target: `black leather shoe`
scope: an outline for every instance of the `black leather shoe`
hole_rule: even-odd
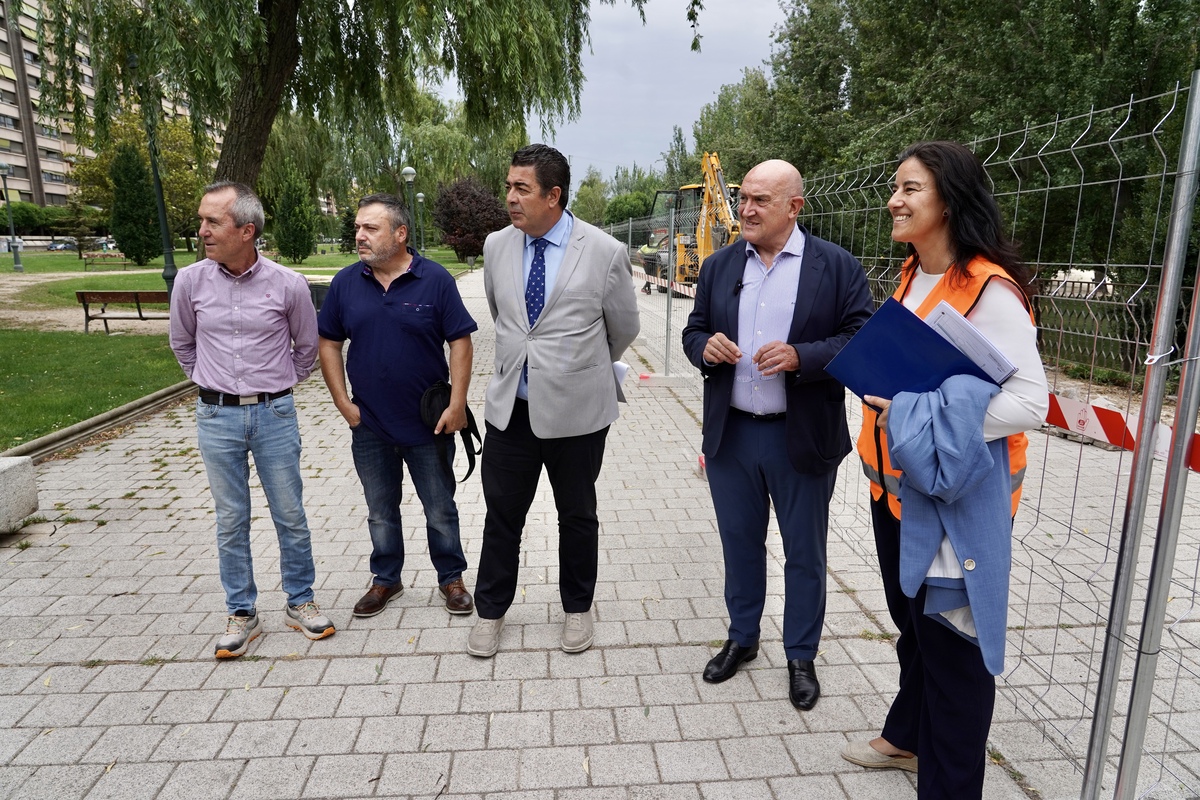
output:
[[[710,683],[719,683],[729,679],[736,673],[740,664],[754,660],[758,654],[758,643],[746,648],[731,640],[726,640],[718,654],[707,663],[702,675],[704,681]]]
[[[820,685],[816,675],[813,661],[808,661],[797,659],[788,660],[789,684],[789,698],[793,706],[800,710],[811,710],[816,704],[820,695]]]

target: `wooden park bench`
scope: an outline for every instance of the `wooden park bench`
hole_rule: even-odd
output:
[[[117,251],[94,251],[84,253],[84,267],[87,272],[91,267],[106,266],[120,266],[124,270],[134,265],[133,261],[125,257],[124,254]]]
[[[164,290],[108,291],[80,290],[76,292],[78,302],[83,306],[85,317],[85,333],[89,332],[89,325],[92,320],[103,320],[106,335],[110,333],[109,328],[109,320],[140,320],[144,321],[169,319],[169,310],[145,309],[145,305],[168,304],[168,293]],[[116,308],[109,307],[116,304]]]

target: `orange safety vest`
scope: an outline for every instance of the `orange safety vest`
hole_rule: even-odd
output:
[[[899,495],[901,471],[892,466],[888,452],[886,432],[876,426],[877,412],[863,404],[863,422],[857,444],[865,475],[869,479],[872,498],[877,501],[886,494],[889,509],[896,519],[901,519],[901,507]],[[1016,282],[999,266],[978,257],[969,263],[970,277],[963,281],[944,276],[915,311],[923,320],[943,299],[965,317],[969,316],[989,283],[994,279],[1006,280],[1016,286]],[[1024,433],[1007,436],[1012,490],[1012,512],[1015,517],[1021,494],[1021,488],[1026,468],[1026,451],[1029,441]],[[894,296],[901,303],[909,290],[916,269],[905,273]],[[1018,286],[1018,291],[1032,321],[1036,324],[1029,302]]]

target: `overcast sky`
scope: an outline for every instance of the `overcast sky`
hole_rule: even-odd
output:
[[[576,186],[591,165],[609,179],[618,165],[662,169],[661,154],[668,149],[673,126],[680,125],[692,146],[691,131],[702,107],[715,99],[720,86],[740,82],[743,68],[761,66],[770,54],[772,32],[785,18],[777,0],[709,0],[700,17],[701,53],[690,51],[692,31],[686,20],[684,0],[649,0],[646,5],[646,23],[643,27],[635,10],[622,0],[611,6],[591,3],[591,53],[584,52],[583,63],[586,80],[581,97],[581,114],[576,121],[559,126],[556,136],[545,138],[571,159],[573,182]],[[532,142],[543,139],[538,120],[531,120],[527,126]]]

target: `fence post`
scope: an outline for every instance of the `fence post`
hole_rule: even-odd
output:
[[[632,227],[632,216],[627,219],[627,246],[631,251],[633,250]]]
[[[676,263],[676,209],[671,207],[670,212],[668,230],[668,264],[666,312],[666,321],[664,339],[664,375],[670,376],[671,331]]]
[[[1138,431],[1123,522],[1114,584],[1080,800],[1099,800],[1119,678],[1121,657],[1133,592],[1139,545],[1145,518],[1153,456],[1155,431],[1158,425],[1170,366],[1165,356],[1173,349],[1175,312],[1178,306],[1197,181],[1197,146],[1200,133],[1200,69],[1192,75],[1182,139],[1154,325],[1149,347]],[[1132,698],[1118,777],[1119,789],[1133,792],[1146,722],[1144,711],[1140,720],[1134,720],[1134,702]],[[1190,417],[1192,427],[1185,428],[1185,421],[1176,420],[1176,435],[1194,429],[1196,409],[1192,409]],[[1146,677],[1144,705],[1148,710],[1149,686],[1153,679],[1153,667]],[[1158,575],[1164,594],[1171,575]],[[1130,734],[1137,739],[1136,752],[1130,752]],[[1164,514],[1169,517],[1166,496],[1163,502]],[[1177,499],[1169,492],[1173,502],[1182,502],[1182,491]],[[1146,614],[1148,620],[1152,606],[1148,600]],[[1154,565],[1159,566],[1157,548]],[[1172,458],[1177,443],[1172,441]],[[1161,625],[1162,610],[1157,613]]]
[[[1197,404],[1200,393],[1200,374],[1193,359],[1200,357],[1200,285],[1199,281],[1194,290],[1181,375],[1176,417],[1171,441],[1163,494],[1127,719],[1117,777],[1115,800],[1131,800],[1135,794],[1160,647],[1188,476],[1190,451],[1197,417]],[[1188,246],[1197,187],[1197,162],[1200,155],[1200,74],[1200,70],[1193,73],[1164,256],[1164,273],[1169,269],[1182,274]],[[1168,332],[1167,342],[1173,341],[1175,305],[1160,306],[1155,331],[1161,326]],[[1165,355],[1168,349],[1157,349],[1151,356],[1162,362],[1161,371],[1166,373],[1171,363]]]

